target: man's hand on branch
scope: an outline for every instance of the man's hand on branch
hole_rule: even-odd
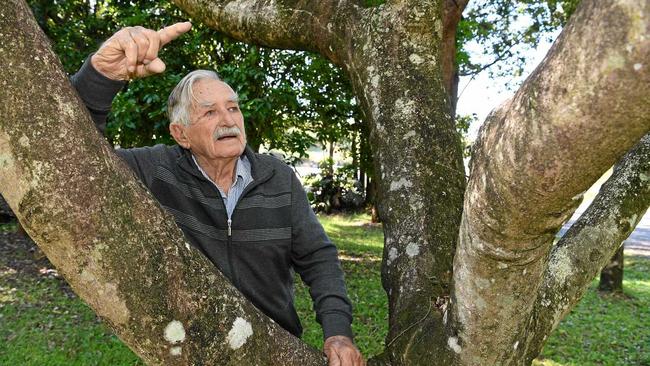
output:
[[[323,350],[327,357],[329,366],[365,366],[365,362],[360,352],[349,337],[343,336],[331,336],[326,339],[324,345]]]
[[[91,62],[94,68],[106,77],[115,80],[126,80],[145,77],[154,74],[162,73],[166,67],[163,61],[158,57],[158,53],[163,46],[190,30],[191,22],[183,22],[174,24],[157,31],[140,27],[129,27],[121,29],[108,39],[91,58]]]

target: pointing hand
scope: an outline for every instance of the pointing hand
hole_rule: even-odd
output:
[[[190,30],[191,22],[183,22],[172,25],[156,31],[142,27],[127,27],[120,30],[108,39],[91,58],[91,62],[94,68],[106,77],[115,80],[126,80],[145,77],[154,74],[162,73],[166,67],[163,61],[158,57],[158,53],[163,46]]]

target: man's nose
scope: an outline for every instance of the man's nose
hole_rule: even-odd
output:
[[[225,109],[220,113],[221,117],[220,120],[221,124],[222,124],[227,127],[231,127],[236,125],[236,122],[231,112],[226,109]]]

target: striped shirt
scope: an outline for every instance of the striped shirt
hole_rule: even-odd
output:
[[[216,187],[220,193],[226,208],[228,220],[231,220],[232,214],[237,203],[246,186],[252,182],[253,180],[251,173],[251,165],[247,157],[243,153],[240,158],[237,160],[235,169],[236,173],[236,178],[226,195],[221,188],[211,179],[198,163],[194,155],[192,155],[193,160],[201,174]]]

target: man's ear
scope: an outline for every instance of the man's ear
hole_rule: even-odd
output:
[[[189,149],[190,147],[190,142],[186,135],[184,131],[185,127],[184,125],[173,123],[175,124],[170,124],[169,127],[170,133],[174,139],[177,143],[179,145],[184,148]]]

